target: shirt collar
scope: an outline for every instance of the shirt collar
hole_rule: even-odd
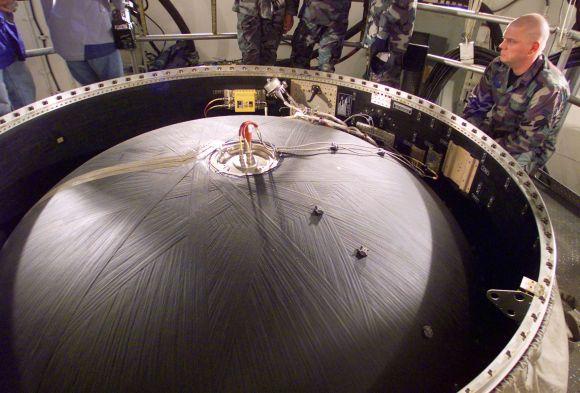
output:
[[[533,80],[534,80],[538,73],[542,70],[547,67],[547,60],[546,58],[542,53],[535,61],[526,72],[525,72],[517,78],[515,84],[514,82],[514,87],[521,86],[526,86]],[[508,71],[509,74],[509,67],[507,67]]]

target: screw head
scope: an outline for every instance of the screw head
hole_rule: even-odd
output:
[[[429,339],[433,338],[434,334],[433,329],[430,325],[424,325],[422,328],[422,333],[424,338]]]

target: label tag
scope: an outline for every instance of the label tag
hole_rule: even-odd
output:
[[[410,115],[412,114],[412,108],[409,107],[405,105],[395,102],[393,103],[393,108]]]
[[[351,116],[354,98],[352,94],[339,93],[338,96],[337,110],[336,112],[338,116],[342,116],[347,117]]]
[[[375,93],[373,93],[371,97],[371,103],[381,106],[385,108],[391,108],[391,103],[392,101],[390,97],[383,95]]]
[[[473,40],[468,42],[463,42],[459,43],[460,55],[460,59],[462,63],[472,65],[474,64],[474,44]]]

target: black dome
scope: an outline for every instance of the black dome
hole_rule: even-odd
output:
[[[11,361],[25,391],[171,392],[176,391],[424,391],[456,389],[469,381],[469,318],[468,283],[465,267],[470,260],[467,244],[456,222],[440,200],[418,177],[395,161],[372,153],[372,146],[348,134],[294,120],[254,116],[233,116],[180,123],[138,136],[104,152],[77,169],[68,179],[99,168],[186,153],[235,136],[241,121],[251,118],[258,123],[265,139],[281,147],[322,142],[339,144],[339,152],[301,150],[301,155],[286,156],[278,168],[261,176],[238,178],[214,173],[206,157],[177,167],[151,169],[107,177],[65,189],[34,206],[11,235],[0,254],[2,311],[10,316],[6,343],[11,349],[4,360]],[[368,249],[368,256],[358,259],[355,250],[362,246]],[[323,209],[322,217],[311,214],[314,205]]]

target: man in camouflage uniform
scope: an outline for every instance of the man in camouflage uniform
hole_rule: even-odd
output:
[[[554,151],[558,132],[566,103],[570,93],[568,83],[563,75],[542,53],[549,35],[549,27],[544,17],[538,14],[527,14],[513,21],[506,29],[503,41],[500,46],[501,55],[490,63],[479,83],[468,97],[463,117],[486,132],[511,154],[528,173],[532,173],[545,164]]]
[[[369,63],[370,67],[367,73],[369,80],[389,85],[396,88],[400,88],[400,79],[404,55],[413,32],[416,15],[417,0],[370,0],[370,5],[366,28],[365,38],[363,43],[366,48],[370,48],[369,54],[370,58]]]
[[[283,33],[289,31],[293,24],[293,17],[297,14],[298,0],[235,0],[233,10],[238,14],[237,31],[239,47],[242,53],[242,62],[246,64],[267,65],[275,65],[278,47]]]
[[[321,71],[334,72],[334,66],[340,58],[348,25],[348,17],[352,0],[305,0],[299,14],[300,22],[293,35],[292,44],[291,62],[294,67],[309,68],[313,50],[315,43],[319,45],[318,67]]]

